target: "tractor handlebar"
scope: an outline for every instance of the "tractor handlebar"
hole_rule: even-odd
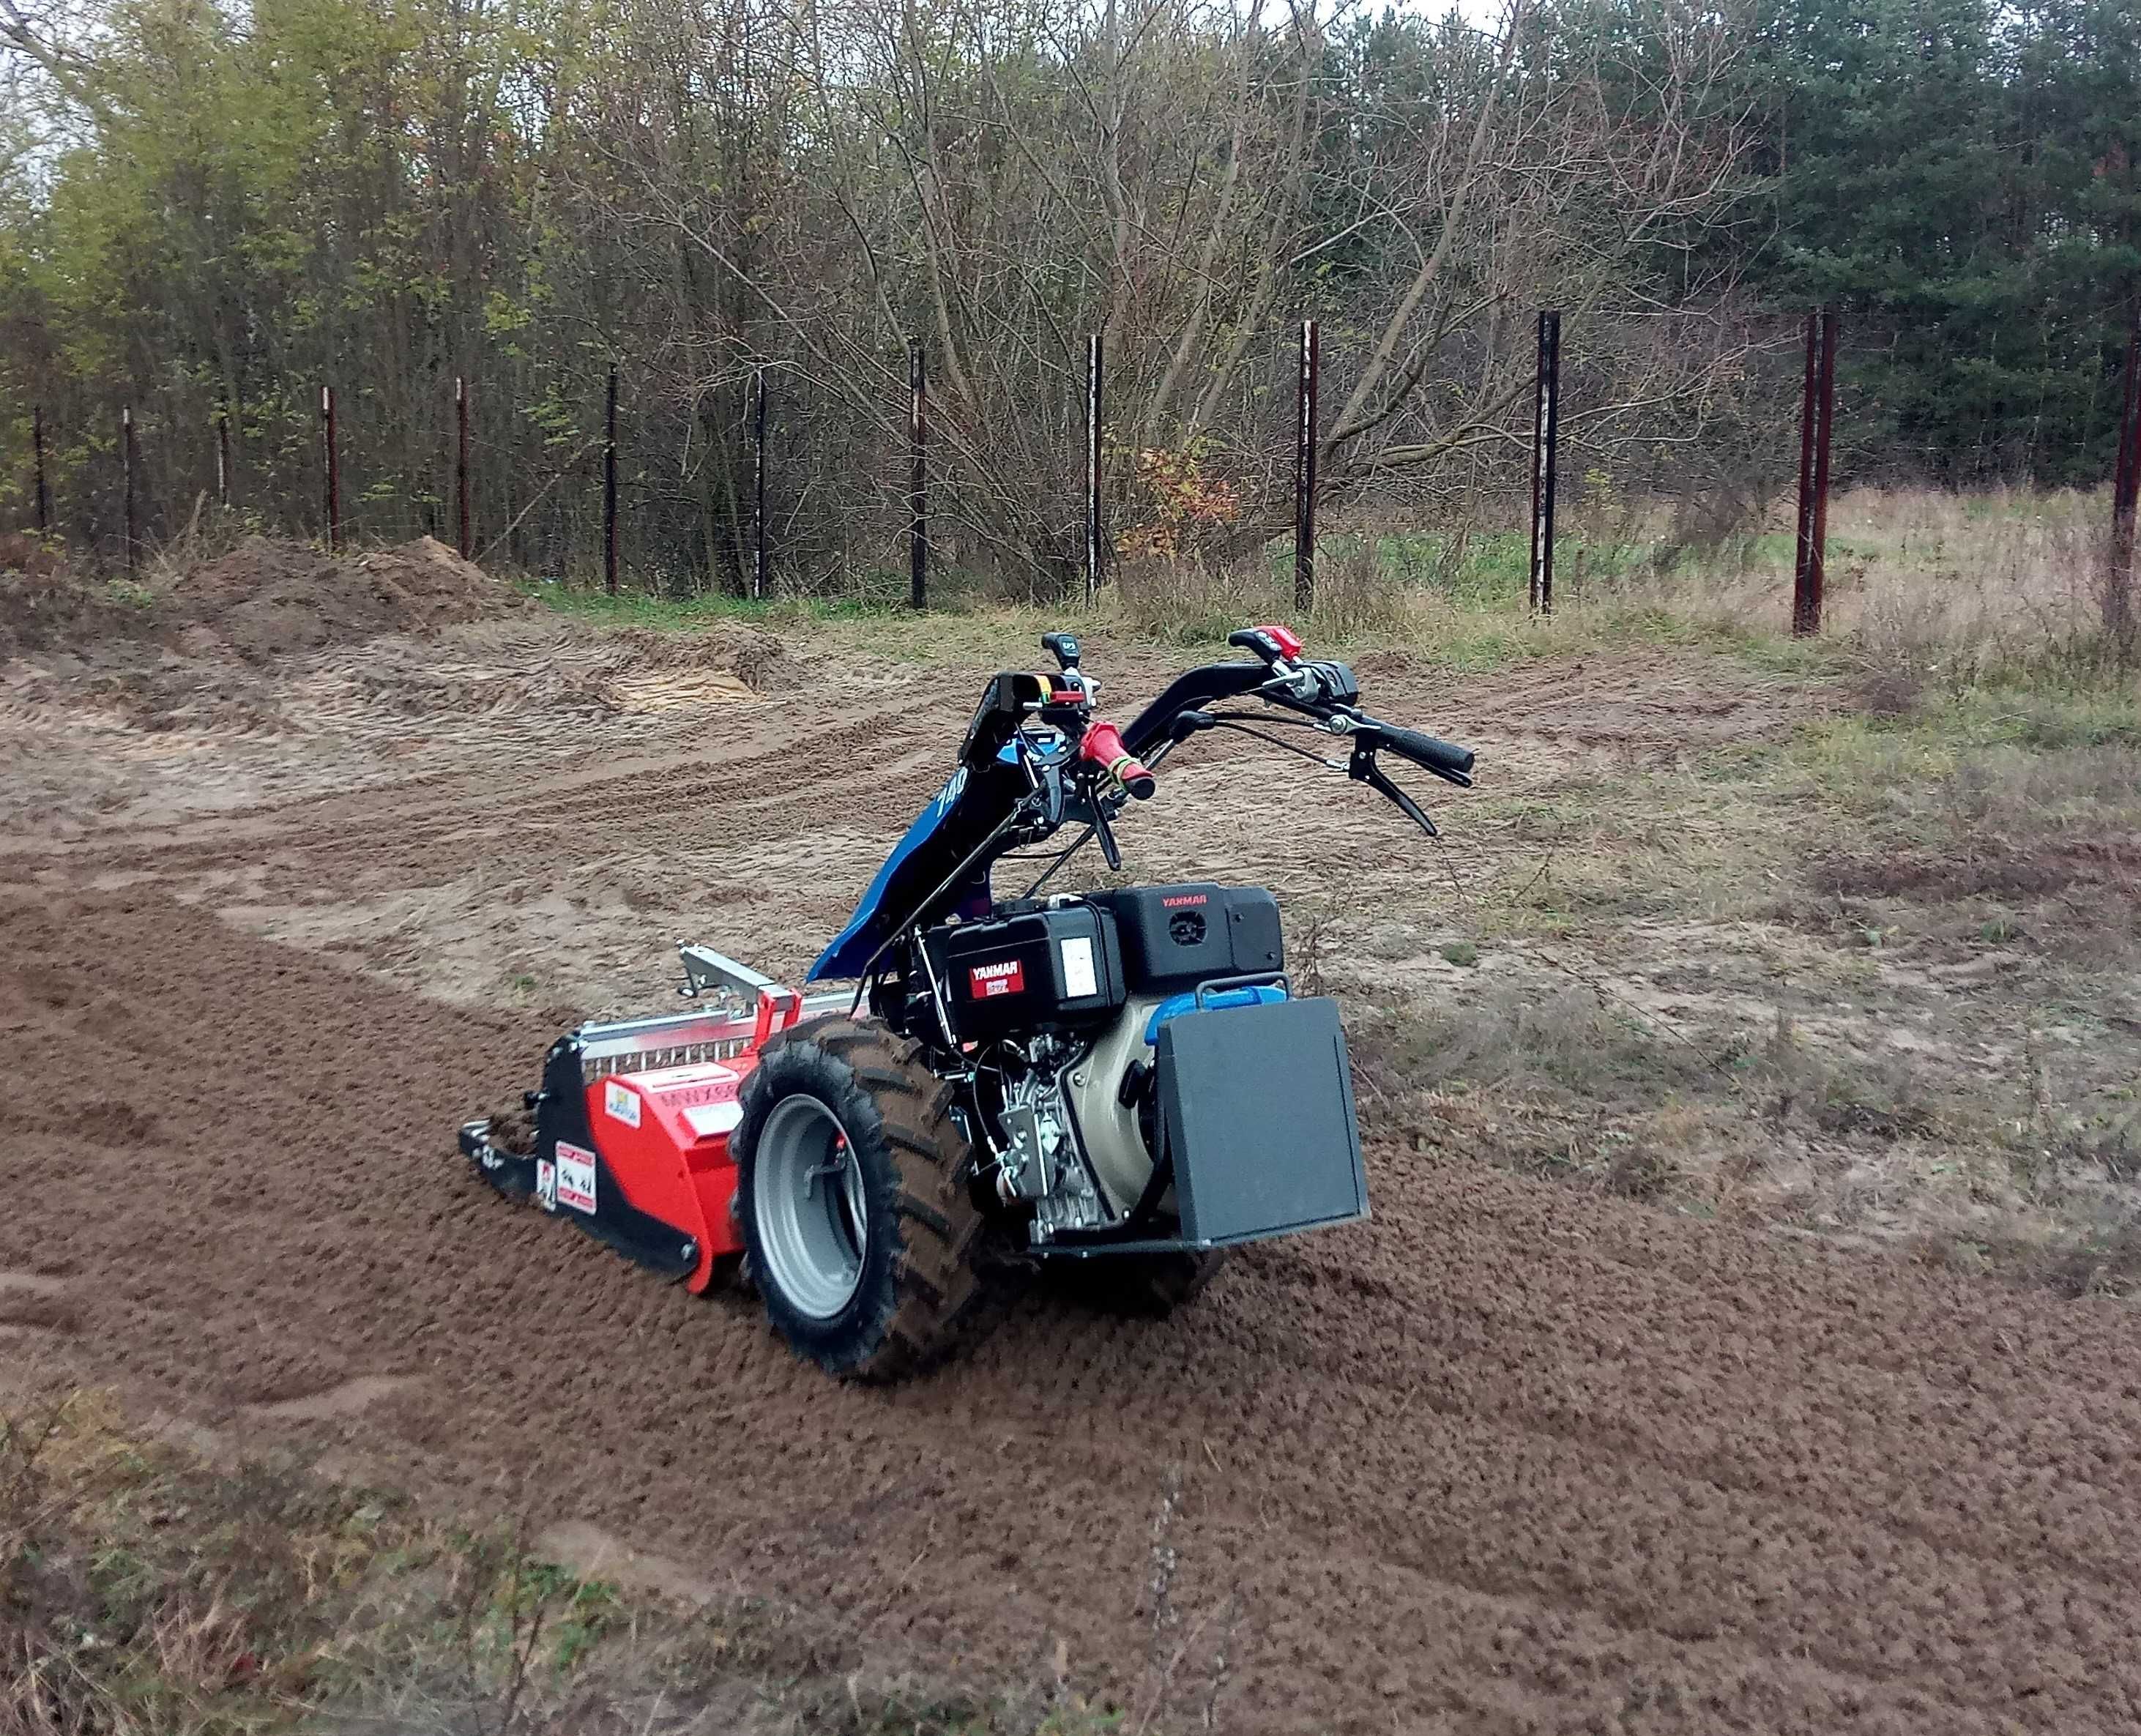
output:
[[[1370,749],[1387,749],[1433,774],[1461,787],[1470,787],[1475,756],[1471,750],[1424,733],[1363,717],[1350,733],[1354,741]]]
[[[1127,750],[1120,733],[1114,724],[1097,720],[1087,725],[1077,749],[1081,760],[1100,767],[1130,795],[1139,800],[1149,799],[1156,790],[1156,779],[1151,770]]]
[[[1302,641],[1282,626],[1267,625],[1236,632],[1228,642],[1253,654],[1249,659],[1203,665],[1182,671],[1139,714],[1120,728],[1090,715],[1098,686],[1078,667],[1081,648],[1072,636],[1052,633],[1043,642],[1061,668],[1061,675],[1002,674],[992,682],[967,741],[970,761],[992,753],[1026,716],[1057,723],[1075,739],[1078,761],[1104,775],[1127,797],[1146,801],[1156,792],[1156,779],[1139,755],[1158,750],[1159,758],[1194,725],[1200,729],[1228,716],[1204,711],[1215,701],[1257,699],[1309,720],[1351,744],[1351,775],[1397,799],[1394,787],[1374,767],[1374,755],[1384,749],[1455,786],[1471,787],[1476,755],[1463,745],[1376,718],[1360,708],[1357,679],[1346,664],[1303,658]],[[1417,811],[1406,798],[1399,804],[1415,818]]]

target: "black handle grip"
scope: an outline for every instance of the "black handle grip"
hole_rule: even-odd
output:
[[[1476,760],[1473,751],[1453,743],[1408,729],[1379,723],[1359,732],[1376,745],[1385,747],[1428,770],[1452,779],[1469,777]]]

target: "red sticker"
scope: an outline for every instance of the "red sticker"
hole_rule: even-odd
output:
[[[974,966],[969,970],[973,996],[978,1000],[1023,992],[1022,961],[1014,959]]]

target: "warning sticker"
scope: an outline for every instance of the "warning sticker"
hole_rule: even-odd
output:
[[[1066,997],[1075,998],[1093,996],[1098,992],[1093,941],[1087,937],[1074,937],[1061,942],[1061,954]]]
[[[560,1140],[556,1145],[555,1197],[559,1204],[592,1215],[597,1211],[595,1153]]]
[[[740,1122],[741,1116],[741,1106],[733,1101],[691,1105],[683,1109],[683,1118],[694,1134],[700,1137],[731,1133]]]
[[[1022,992],[1024,988],[1022,961],[1013,959],[972,966],[970,970],[972,991],[976,999],[991,998]]]
[[[617,1079],[612,1079],[606,1082],[604,1095],[604,1110],[608,1116],[633,1128],[639,1127],[641,1121],[641,1104],[637,1094]]]
[[[555,1163],[547,1159],[538,1159],[536,1165],[536,1200],[544,1210],[555,1212],[558,1203],[557,1172]]]

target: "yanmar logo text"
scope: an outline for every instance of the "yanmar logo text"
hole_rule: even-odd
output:
[[[991,998],[1022,992],[1024,988],[1022,961],[1014,959],[976,966],[970,968],[971,991],[976,998]]]
[[[1192,906],[1202,906],[1208,903],[1208,896],[1203,893],[1163,896],[1161,902],[1164,908],[1173,908]]]

